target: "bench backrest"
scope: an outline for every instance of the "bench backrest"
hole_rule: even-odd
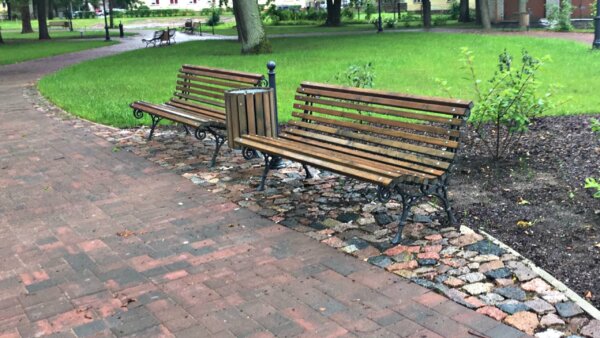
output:
[[[190,65],[183,65],[179,71],[175,94],[167,104],[177,107],[197,112],[209,116],[216,118],[214,119],[225,121],[225,103],[224,94],[226,90],[261,86],[267,84],[263,75],[251,73],[222,69]]]
[[[156,39],[160,39],[164,35],[164,31],[162,30],[158,30],[160,31],[155,31],[154,33],[153,40]]]
[[[469,115],[472,103],[468,101],[417,96],[369,89],[355,88],[307,82],[303,82],[297,90],[292,116],[301,119],[290,122],[291,127],[285,131],[286,137],[296,138],[335,150],[352,148],[361,157],[371,154],[374,159],[392,158],[405,167],[425,173],[440,175],[449,169],[459,146],[460,129],[464,124]]]

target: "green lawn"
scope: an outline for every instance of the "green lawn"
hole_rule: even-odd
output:
[[[290,116],[293,93],[298,83],[304,80],[327,82],[334,82],[335,74],[346,69],[351,64],[373,62],[376,73],[375,88],[425,95],[448,96],[436,83],[435,78],[447,79],[456,98],[472,98],[472,84],[465,79],[467,75],[459,60],[461,47],[466,46],[475,52],[476,64],[483,80],[489,78],[494,71],[498,56],[505,48],[518,58],[523,47],[535,56],[551,55],[553,62],[547,65],[540,77],[544,84],[559,84],[563,86],[558,95],[558,100],[572,98],[551,114],[600,113],[600,97],[597,93],[600,86],[600,53],[593,53],[587,45],[564,40],[532,38],[520,36],[485,36],[473,34],[415,33],[395,33],[329,37],[272,39],[274,54],[255,56],[241,56],[239,43],[231,41],[203,41],[180,44],[167,48],[149,48],[75,65],[43,78],[38,85],[42,93],[64,109],[89,120],[121,127],[139,124],[133,117],[128,104],[138,99],[164,103],[172,94],[178,67],[184,63],[204,65],[247,71],[266,73],[265,64],[270,59],[277,61],[279,111],[284,122]]]
[[[10,64],[20,62],[46,57],[79,51],[94,48],[105,46],[117,43],[113,41],[109,42],[101,41],[87,41],[51,40],[47,41],[27,40],[7,40],[5,44],[0,46],[0,65]]]
[[[115,18],[114,22],[117,26],[121,21],[126,28],[129,25],[142,25],[146,22],[162,22],[181,21],[182,23],[188,18],[193,18],[196,20],[206,20],[206,17],[194,16],[196,17],[180,16],[175,17],[159,17],[137,18]],[[73,28],[77,30],[94,28],[97,29],[104,27],[104,18],[85,19],[73,19]],[[21,30],[21,20],[13,20],[9,21],[5,20],[0,20],[0,27],[4,30]],[[37,20],[32,20],[32,26],[34,30],[37,30],[38,26]],[[57,28],[51,28],[50,33],[61,31],[63,29]],[[51,21],[65,21],[65,19],[56,19]],[[222,15],[222,19],[226,17]]]

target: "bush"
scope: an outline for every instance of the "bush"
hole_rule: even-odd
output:
[[[206,23],[209,26],[217,26],[220,22],[220,11],[216,10],[213,10]]]
[[[349,66],[346,70],[335,75],[335,79],[338,83],[349,86],[353,87],[364,88],[373,88],[375,75],[373,66],[371,61],[363,65],[353,64]]]
[[[389,19],[384,20],[386,29],[387,28],[395,28],[396,26],[397,21],[392,18],[387,18]]]
[[[376,7],[373,1],[367,1],[365,7],[365,16],[366,20],[370,20],[373,14],[375,14],[377,10],[376,11]]]
[[[474,57],[472,52],[466,48],[462,48],[464,66],[469,72],[474,83],[474,88],[477,99],[470,122],[481,141],[495,160],[505,157],[511,152],[523,133],[527,131],[532,119],[553,107],[550,100],[551,92],[540,94],[538,90],[540,84],[536,76],[544,64],[542,60],[538,59],[523,51],[520,66],[513,64],[513,57],[505,51],[498,56],[498,69],[490,80],[485,88],[480,87],[481,81],[477,79],[474,68]]]
[[[450,19],[452,20],[456,20],[459,18],[460,14],[460,4],[458,1],[454,0],[455,1],[452,1],[449,12]]]
[[[449,18],[448,16],[442,15],[438,15],[433,17],[433,25],[436,26],[441,26],[446,25]]]
[[[347,7],[345,7],[342,12],[342,16],[347,19],[352,20],[354,17],[354,12],[351,8]]]
[[[573,31],[573,26],[571,22],[571,15],[573,11],[573,8],[570,0],[562,0],[560,7],[553,5],[549,8],[548,20],[549,20],[551,24],[551,28],[558,31]]]

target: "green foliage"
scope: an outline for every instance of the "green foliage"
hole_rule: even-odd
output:
[[[374,84],[375,72],[371,61],[363,65],[352,64],[344,71],[339,73],[335,75],[335,80],[341,84],[353,87],[364,88],[373,88]]]
[[[592,178],[586,178],[584,188],[589,189],[595,189],[596,191],[593,196],[595,198],[600,198],[600,184],[596,179]]]
[[[350,20],[352,20],[354,17],[354,11],[349,7],[345,7],[342,11],[342,16],[347,19]]]
[[[388,18],[384,20],[385,26],[385,28],[390,28],[388,29],[394,28],[396,27],[397,21],[392,18]]]
[[[555,5],[550,6],[549,9],[548,19],[551,23],[553,29],[559,31],[572,31],[574,28],[571,22],[571,15],[573,11],[573,7],[570,0],[562,0],[560,7]]]
[[[592,118],[593,119],[590,119],[591,130],[598,135],[599,138],[600,136],[600,121]]]
[[[449,18],[448,16],[443,15],[433,16],[433,25],[436,26],[441,26],[446,25]]]
[[[456,20],[459,18],[460,14],[460,5],[459,1],[455,0],[453,1],[452,2],[449,11],[449,15],[451,20]]]
[[[366,2],[365,11],[364,10],[365,14],[366,20],[370,20],[373,14],[375,14],[377,10],[374,2],[370,0]]]
[[[218,10],[213,10],[210,15],[206,23],[207,26],[217,26],[220,22],[220,11]]]
[[[536,76],[543,65],[543,61],[530,55],[527,51],[523,50],[521,60],[521,65],[513,64],[513,58],[506,50],[498,56],[497,70],[484,87],[477,77],[475,71],[473,52],[466,48],[462,48],[463,65],[470,73],[477,99],[470,122],[483,144],[496,161],[510,154],[522,134],[527,131],[532,119],[554,107],[550,99],[552,90],[539,94],[540,83]]]
[[[598,2],[594,1],[591,7],[591,13],[590,13],[592,18],[596,17],[597,15],[597,3]]]

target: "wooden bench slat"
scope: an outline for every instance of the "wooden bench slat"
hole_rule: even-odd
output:
[[[152,105],[145,102],[136,102],[130,106],[135,109],[139,109],[145,112],[165,118],[177,122],[185,124],[192,127],[196,128],[205,123],[210,121],[199,116],[180,114],[180,112],[175,112],[163,109],[161,109],[166,107]]]
[[[190,68],[182,68],[181,71],[187,74],[191,74],[199,76],[207,77],[212,78],[216,78],[227,81],[236,82],[245,86],[249,84],[254,84],[252,85],[258,84],[259,81],[257,79],[251,78],[250,79],[245,77],[214,72],[205,70],[198,70]]]
[[[471,109],[474,104],[470,101],[466,101],[458,99],[452,99],[429,96],[421,96],[402,93],[385,91],[381,90],[365,88],[349,87],[332,84],[315,83],[307,81],[301,83],[301,87],[323,89],[345,93],[359,94],[363,95],[407,101],[423,104],[424,106],[429,105],[442,105],[452,107],[459,107],[463,109]]]
[[[176,86],[176,90],[180,90],[184,95],[186,92],[204,96],[218,99],[222,99],[223,97],[223,93],[215,93],[201,90],[193,89],[189,87],[183,86]]]
[[[441,113],[454,116],[461,116],[467,113],[465,109],[440,105],[430,104],[424,104],[413,102],[390,99],[385,98],[348,93],[301,87],[297,89],[298,93],[324,97],[349,100],[350,101],[377,104],[394,107]]]
[[[393,158],[398,159],[426,167],[430,167],[435,169],[444,170],[448,169],[450,165],[448,162],[433,159],[428,157],[419,156],[409,153],[402,152],[397,150],[361,143],[346,139],[342,139],[322,134],[307,131],[299,129],[290,129],[285,132],[292,134],[338,145],[386,156]]]
[[[424,159],[422,164],[433,163],[439,161],[430,157],[437,157],[449,160],[454,159],[454,153],[416,145],[385,139],[352,131],[316,124],[299,121],[291,121],[290,124],[299,127],[323,132],[334,135],[368,142],[376,144],[390,147],[410,152],[417,158],[422,158]],[[425,161],[425,159],[430,160],[432,161]]]
[[[365,124],[361,124],[326,118],[297,112],[293,112],[292,116],[306,120],[329,124],[354,130],[358,130],[371,133],[399,138],[426,143],[432,145],[450,148],[458,148],[458,142],[451,140],[443,140],[425,136],[412,134],[392,129],[387,129]],[[431,148],[422,146],[418,146],[421,153],[427,153]]]
[[[200,97],[192,95],[175,92],[173,95],[176,97],[183,98],[208,104],[224,108],[225,106],[224,101],[217,101]]]
[[[443,175],[445,171],[398,160],[393,157],[380,155],[376,153],[369,152],[356,149],[350,144],[344,146],[340,146],[304,137],[296,135],[294,134],[300,134],[301,130],[295,130],[293,134],[281,133],[279,138],[284,138],[304,143],[338,152],[354,155],[364,158],[370,159],[403,168],[426,174],[437,176]]]
[[[250,148],[273,155],[280,156],[295,161],[308,164],[315,167],[335,172],[358,179],[363,180],[377,184],[386,186],[393,182],[393,178],[385,176],[373,174],[372,173],[359,170],[327,161],[318,159],[268,145],[267,143],[262,143],[247,139],[247,137],[243,136],[240,138],[236,138],[235,142]]]
[[[394,120],[378,117],[376,117],[349,112],[330,109],[317,106],[306,105],[297,103],[294,103],[293,107],[307,112],[313,112],[355,120],[396,127],[431,133],[453,137],[457,137],[460,135],[459,131],[446,128],[439,127],[423,124],[410,123]],[[446,140],[442,138],[440,139],[443,143]]]
[[[304,155],[311,156],[324,160],[362,170],[385,176],[394,177],[398,175],[414,175],[414,172],[381,163],[376,162],[354,156],[350,156],[342,153],[335,153],[333,152],[323,153],[323,149],[306,144],[280,138],[266,138],[255,135],[246,135],[245,138],[262,143],[266,142],[270,145],[279,148],[297,152]]]
[[[207,72],[209,72],[212,74],[220,74],[238,77],[247,79],[248,83],[252,83],[258,85],[265,77],[261,74],[253,73],[224,69],[209,67],[193,65],[188,64],[184,64],[181,69],[189,69]]]
[[[194,82],[178,80],[177,85],[183,86],[200,89],[208,91],[216,92],[217,93],[221,93],[221,95],[224,95],[224,93],[227,89],[223,88],[210,86],[202,84],[199,84]]]
[[[204,116],[211,119],[224,123],[226,117],[222,114],[219,114],[212,111],[203,109],[197,108],[188,104],[182,104],[178,102],[174,101],[169,101],[165,105],[173,106],[187,111],[191,113],[195,113],[194,115]]]
[[[207,77],[205,78],[190,75],[182,74],[178,74],[179,79],[180,78],[185,79],[202,83],[207,83],[219,86],[224,87],[224,90],[239,88],[244,88],[248,86],[247,84],[219,81],[221,80],[215,80]]]
[[[400,117],[410,119],[431,122],[456,126],[460,126],[464,124],[463,119],[449,118],[447,117],[430,115],[422,113],[394,110],[368,105],[363,105],[346,101],[333,100],[329,100],[312,96],[304,95],[296,95],[294,99],[304,102],[309,102],[343,108],[359,110],[366,112],[370,112]]]
[[[321,146],[316,142],[312,144],[301,138],[287,137],[280,136],[279,138],[273,138],[268,141],[273,144],[292,151],[297,151],[306,155],[313,156],[341,164],[351,165],[358,169],[370,168],[370,171],[384,175],[411,175],[426,179],[434,179],[438,177],[431,174],[420,172],[383,162],[375,160],[375,156],[360,156],[354,151],[333,151],[331,147],[327,149]],[[249,139],[254,139],[250,135]]]

